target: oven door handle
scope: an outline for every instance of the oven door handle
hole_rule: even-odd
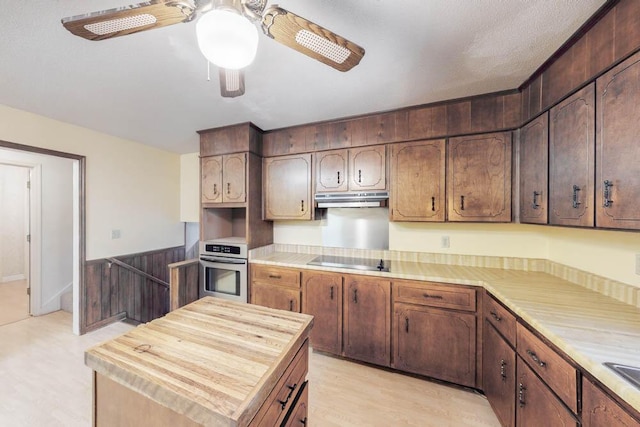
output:
[[[244,259],[235,259],[231,258],[215,257],[202,257],[201,255],[200,260],[206,262],[213,262],[221,264],[232,264],[237,265],[246,264],[248,260]]]

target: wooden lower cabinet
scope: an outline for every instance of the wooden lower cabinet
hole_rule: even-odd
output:
[[[582,427],[628,427],[640,425],[640,419],[635,419],[628,413],[617,403],[596,385],[586,378],[583,378],[582,387],[582,396],[583,400],[582,415]]]
[[[251,290],[251,303],[277,309],[286,310],[296,312],[300,312],[300,290],[298,289],[289,288],[261,283],[252,283]]]
[[[343,292],[344,315],[343,324],[343,356],[379,365],[389,366],[391,348],[390,344],[391,320],[391,285],[390,281],[367,276],[354,276],[346,275]]]
[[[454,311],[401,303],[394,303],[394,368],[423,375],[466,386],[475,387],[476,383],[476,316],[472,313],[463,313]]]
[[[309,400],[308,393],[308,381],[302,384],[302,389],[297,399],[294,403],[291,411],[287,417],[287,421],[282,425],[285,427],[299,427],[307,425],[308,409]]]
[[[516,353],[489,322],[485,320],[483,332],[483,368],[482,372],[484,392],[502,426],[515,426],[516,407],[515,403],[516,377]]]
[[[546,385],[518,355],[517,360],[517,383],[516,395],[517,403],[516,426],[529,426],[536,427],[540,426],[551,427],[572,426],[576,427],[580,424],[571,413]]]
[[[342,349],[342,298],[343,290],[342,275],[333,273],[302,272],[303,297],[302,312],[314,316],[314,326],[310,335],[310,344],[313,349],[328,352],[335,354],[340,354]]]

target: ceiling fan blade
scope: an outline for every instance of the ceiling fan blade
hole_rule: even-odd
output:
[[[96,41],[116,37],[191,20],[195,15],[195,6],[193,1],[159,0],[151,0],[146,2],[103,11],[63,18],[61,21],[64,27],[73,34],[86,39]]]
[[[331,31],[277,6],[271,6],[265,12],[262,22],[262,28],[265,34],[279,42],[340,71],[348,71],[359,63],[365,52],[363,48]]]
[[[240,96],[245,93],[245,89],[244,74],[243,70],[235,70],[220,68],[219,71],[220,88],[222,97],[232,98]]]

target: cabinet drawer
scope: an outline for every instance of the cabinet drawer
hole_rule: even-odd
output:
[[[282,286],[300,288],[300,272],[299,270],[259,265],[251,265],[252,273],[252,281],[259,281]]]
[[[546,383],[573,412],[577,414],[577,370],[573,367],[557,353],[540,339],[518,322],[517,327],[517,352],[522,358]]]
[[[394,284],[394,302],[399,302],[454,309],[468,311],[476,311],[476,290],[471,288],[461,286],[440,284],[431,282],[396,281]]]
[[[302,388],[295,402],[293,407],[287,417],[284,423],[283,422],[284,427],[299,427],[307,425],[308,407],[308,381],[305,381],[302,386]]]
[[[516,340],[516,317],[493,298],[493,297],[488,294],[484,301],[484,316],[504,337],[508,341],[511,346],[515,346]]]
[[[301,390],[308,370],[308,341],[305,342],[298,353],[265,401],[250,426],[271,427],[280,425],[289,411]]]

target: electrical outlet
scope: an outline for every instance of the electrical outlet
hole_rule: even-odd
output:
[[[121,237],[121,230],[117,229],[113,229],[112,231],[111,229],[111,239],[120,239]]]
[[[637,255],[636,253],[635,271],[636,275],[640,275],[640,253],[638,253]]]
[[[441,248],[448,248],[450,247],[450,243],[449,236],[442,236],[441,239]]]

